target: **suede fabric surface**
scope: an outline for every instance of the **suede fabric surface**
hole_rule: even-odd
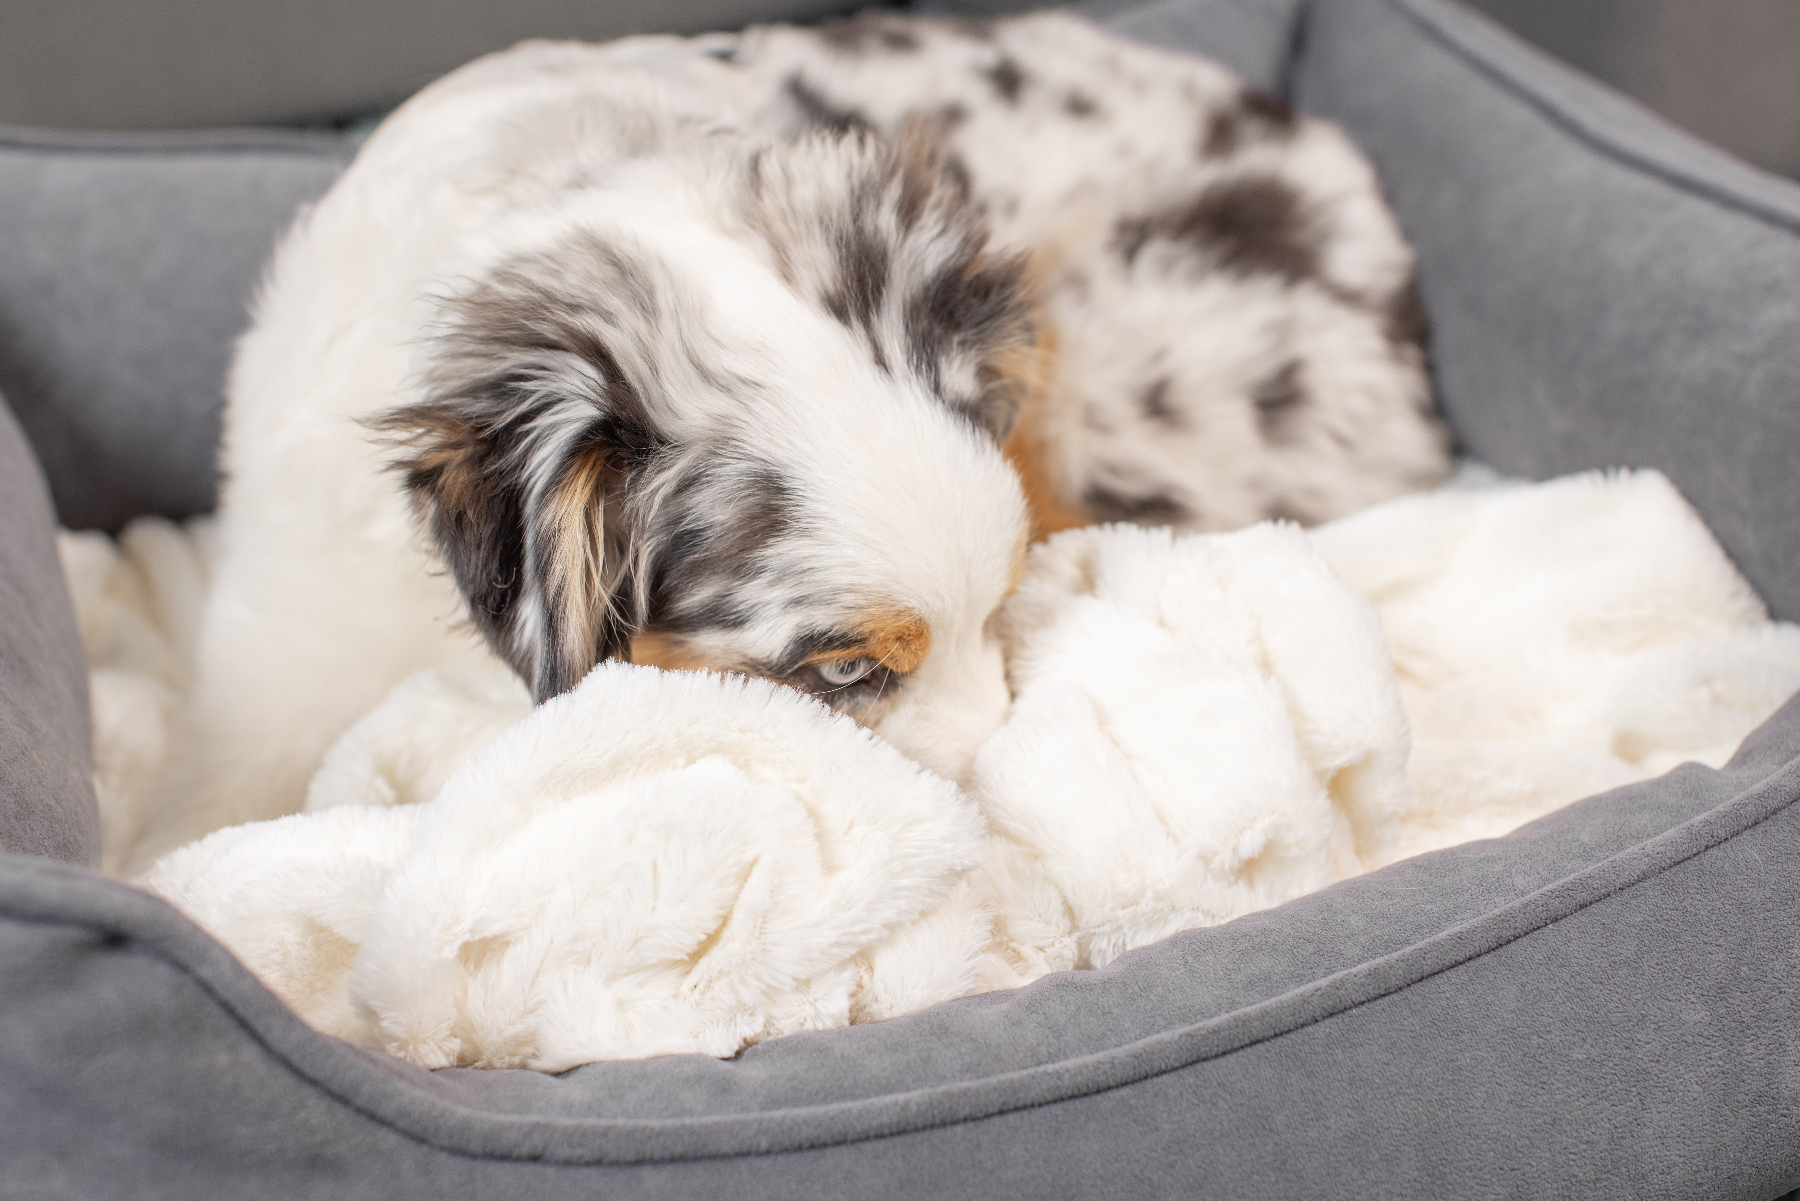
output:
[[[1507,837],[1422,856],[1281,907],[1128,954],[1104,972],[1055,975],[1023,990],[966,999],[892,1022],[764,1043],[727,1062],[691,1057],[592,1065],[555,1078],[520,1072],[425,1071],[324,1038],[302,1025],[215,943],[162,902],[84,870],[27,855],[0,856],[0,1196],[107,1198],[729,1198],[1482,1196],[1767,1199],[1800,1183],[1800,938],[1800,701],[1759,730],[1724,772],[1695,767],[1577,804]],[[1235,66],[1283,79],[1289,34],[1298,34],[1302,93],[1371,145],[1423,253],[1451,414],[1475,450],[1516,470],[1506,438],[1561,398],[1556,370],[1571,372],[1567,438],[1590,438],[1588,394],[1617,396],[1606,372],[1637,369],[1565,348],[1547,365],[1513,365],[1542,391],[1483,390],[1474,367],[1523,353],[1503,323],[1490,350],[1464,304],[1496,287],[1546,325],[1585,319],[1555,289],[1528,289],[1495,257],[1581,250],[1560,231],[1576,220],[1516,184],[1480,205],[1444,180],[1499,185],[1528,167],[1509,138],[1572,135],[1472,63],[1399,0],[1332,0],[1294,31],[1265,0],[1178,0],[1119,17],[1121,28],[1195,50],[1259,29],[1230,52]],[[1770,406],[1713,404],[1704,423],[1670,400],[1623,412],[1647,450],[1729,480],[1746,437],[1796,447]],[[0,526],[3,585],[61,613],[60,652],[28,651],[25,670],[73,686],[80,660],[48,547],[48,514],[18,509],[8,492]],[[60,799],[87,771],[81,706],[35,704],[33,730],[0,723],[0,765],[52,748],[59,775],[17,790],[27,821],[91,820]],[[1776,483],[1749,474],[1738,502],[1702,510],[1761,536],[1764,588],[1792,526],[1753,491]],[[1583,141],[1584,152],[1548,176],[1564,209],[1578,204],[1583,169],[1603,191],[1621,161]],[[1518,246],[1452,236],[1457,204],[1515,235]],[[1675,223],[1666,255],[1702,262],[1706,228]],[[133,503],[45,454],[78,498],[91,485],[125,516]],[[1423,110],[1452,108],[1463,94],[1488,96],[1439,132]],[[1634,167],[1684,204],[1723,201]],[[1701,155],[1708,188],[1749,186]],[[1577,109],[1604,95],[1554,73]],[[1654,273],[1608,277],[1646,292],[1660,286]],[[0,428],[0,488],[17,474]],[[1738,316],[1751,327],[1766,318],[1760,299]],[[1712,430],[1749,421],[1751,435]]]
[[[1313,5],[1292,76],[1299,104],[1340,122],[1375,162],[1406,232],[1418,250],[1440,400],[1468,452],[1505,471],[1541,479],[1608,465],[1658,467],[1686,494],[1779,619],[1800,617],[1800,284],[1800,185],[1760,172],[1703,144],[1518,41],[1468,10],[1437,0],[1333,0]]]
[[[311,0],[306,4],[246,3],[241,0],[160,0],[147,4],[119,4],[114,0],[57,0],[53,3],[8,4],[5,13],[6,38],[0,40],[0,121],[82,129],[144,129],[291,122],[365,112],[395,103],[420,86],[479,55],[533,37],[605,40],[639,32],[693,32],[736,27],[750,20],[803,19],[846,6],[811,0],[661,0],[653,5],[631,0],[513,0],[503,3],[457,0],[421,6],[414,0]]]
[[[51,512],[43,477],[4,399],[0,395],[0,851],[92,864],[99,856],[98,816],[92,782],[86,660],[57,558]]]
[[[0,384],[44,467],[63,525],[114,530],[140,512],[185,517],[213,508],[223,383],[233,340],[248,323],[248,305],[263,264],[299,206],[320,194],[348,161],[350,145],[340,136],[264,131],[124,135],[51,133],[0,128]]]

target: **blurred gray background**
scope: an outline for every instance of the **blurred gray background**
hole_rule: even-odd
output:
[[[1800,0],[1466,0],[1515,33],[1622,90],[1675,123],[1766,169],[1800,178]]]
[[[0,123],[73,128],[136,129],[330,121],[380,110],[468,58],[528,36],[607,38],[643,31],[690,31],[741,24],[747,11],[801,18],[856,7],[854,0],[655,0],[138,0],[0,0]],[[1800,0],[1470,0],[1517,34],[1621,89],[1673,121],[1766,169],[1800,177]],[[1022,7],[1018,0],[940,0],[941,6],[966,11]]]

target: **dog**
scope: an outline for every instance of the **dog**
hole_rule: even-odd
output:
[[[1034,535],[1101,519],[1219,530],[1273,517],[1313,522],[1443,478],[1450,456],[1426,386],[1410,256],[1368,166],[1335,129],[1251,92],[1212,64],[1131,44],[1064,14],[972,23],[873,16],[813,27],[586,45],[528,43],[446,76],[396,111],[278,248],[229,378],[217,562],[175,765],[141,858],[223,825],[293,812],[330,742],[410,672],[507,663],[541,703],[571,688],[602,658],[757,674],[789,684],[852,716],[934,771],[960,780],[1011,703],[994,619]]]

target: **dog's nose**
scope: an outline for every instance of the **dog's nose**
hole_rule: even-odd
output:
[[[1003,657],[998,643],[985,639],[957,655],[952,647],[935,651],[910,682],[904,699],[874,727],[877,732],[926,768],[965,787],[969,782],[978,748],[1004,723],[1010,707],[1010,693],[1006,683]]]

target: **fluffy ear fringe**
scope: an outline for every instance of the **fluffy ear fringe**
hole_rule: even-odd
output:
[[[473,292],[453,302],[427,378],[426,399],[376,417],[371,423],[401,451],[393,464],[468,605],[471,619],[499,655],[529,684],[539,702],[572,688],[601,659],[625,656],[642,617],[632,600],[630,542],[623,500],[629,475],[653,456],[658,445],[636,391],[607,347],[604,310],[559,299],[558,272],[541,264],[522,264],[498,272]]]
[[[389,412],[372,424],[392,436],[401,453],[391,465],[401,474],[422,521],[468,604],[471,620],[497,653],[530,685],[538,702],[571,689],[597,660],[626,655],[633,623],[620,611],[628,558],[606,527],[609,511],[618,507],[618,487],[604,446],[580,447],[535,470],[512,444],[504,422],[488,425],[448,408],[426,402]]]

